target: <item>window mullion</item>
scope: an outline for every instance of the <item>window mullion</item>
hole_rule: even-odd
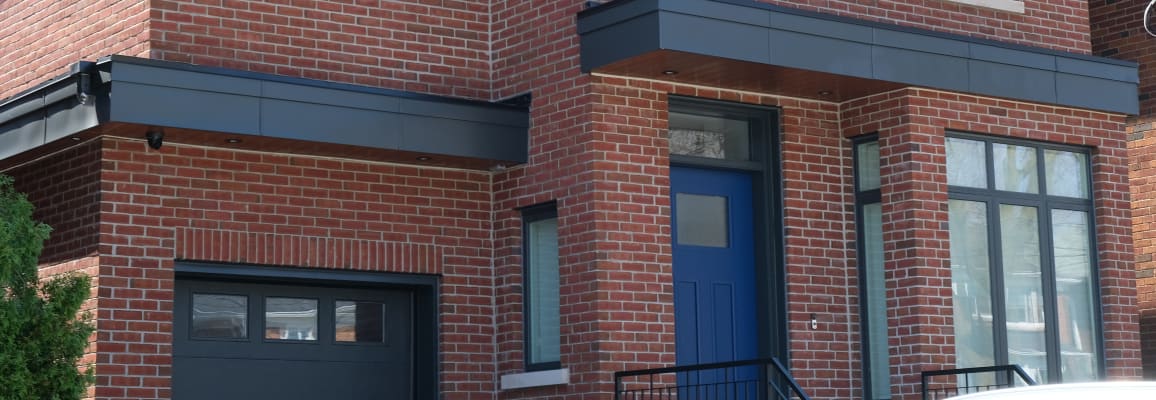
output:
[[[1002,238],[1001,222],[999,217],[1000,203],[996,198],[988,198],[986,202],[988,226],[989,266],[990,281],[992,282],[991,289],[993,336],[996,364],[1005,365],[1009,363],[1007,334],[1006,295],[1003,264]]]
[[[1059,328],[1056,303],[1057,292],[1056,287],[1055,261],[1053,252],[1055,243],[1052,234],[1052,211],[1046,200],[1040,210],[1039,225],[1042,288],[1044,292],[1045,322],[1045,334],[1047,354],[1048,378],[1049,382],[1061,382],[1060,349],[1058,337]]]

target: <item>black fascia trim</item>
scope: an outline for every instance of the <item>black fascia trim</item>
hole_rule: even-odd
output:
[[[130,64],[182,71],[226,76],[271,82],[276,82],[340,90],[395,97],[432,101],[451,104],[460,104],[499,109],[520,110],[526,108],[513,105],[420,93],[320,80],[217,67],[175,62],[120,55],[111,55],[99,58],[95,64],[99,67],[104,67],[109,64]]]
[[[874,28],[952,40],[956,40],[985,45],[1023,51],[1046,54],[1129,67],[1138,67],[1138,63],[1129,61],[1062,51],[963,35],[929,30],[913,27],[886,23],[818,12],[751,0],[699,0],[767,10],[774,12]],[[597,7],[584,9],[577,14],[578,20],[597,14],[602,13],[637,2],[653,2],[659,7],[652,11],[662,9],[660,4],[665,0],[615,0]]]
[[[524,164],[528,157],[529,108],[524,107],[291,77],[122,56],[109,56],[96,63],[101,86],[118,94],[108,100],[108,117],[102,121],[262,136],[275,138],[464,157]]]
[[[1128,67],[1136,67],[1140,64],[1135,62],[1044,48],[1020,44],[944,32],[934,31],[913,27],[859,19],[845,16],[822,13],[749,0],[706,0],[714,2],[765,9],[780,13],[827,20],[913,34],[967,42],[1022,51],[1079,59]]]
[[[617,0],[608,7],[600,7],[578,13],[582,70],[588,72],[624,60],[658,51],[680,52],[830,74],[1014,100],[1135,115],[1139,113],[1138,87],[1139,77],[1136,63],[914,28],[829,15],[744,0]],[[637,38],[630,41],[620,40],[623,35]]]

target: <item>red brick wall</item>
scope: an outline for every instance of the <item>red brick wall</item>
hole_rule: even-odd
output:
[[[98,398],[168,398],[171,357],[172,268],[174,258],[395,272],[441,273],[440,323],[441,379],[447,398],[469,398],[453,392],[485,393],[493,389],[493,336],[490,175],[483,172],[431,168],[172,145],[153,151],[140,141],[106,138],[101,143],[105,160],[100,175],[103,189],[98,327],[103,334],[97,348]]]
[[[1093,0],[1088,2],[1090,11],[1091,39],[1094,55],[1132,61],[1139,63],[1140,88],[1139,93],[1141,104],[1140,116],[1150,118],[1156,114],[1156,49],[1156,37],[1149,36],[1143,29],[1142,20],[1144,8],[1149,3],[1142,1],[1117,1]]]
[[[1092,147],[1093,200],[1097,219],[1097,244],[1108,376],[1116,378],[1134,378],[1140,373],[1133,263],[1124,125],[1124,116],[1007,101],[921,89],[906,89],[844,103],[843,130],[848,137],[877,131],[881,137],[885,241],[889,297],[893,299],[889,323],[891,332],[893,384],[900,384],[898,393],[909,396],[918,394],[919,370],[955,367],[951,317],[949,255],[946,225],[946,181],[944,139],[946,130],[996,135]],[[913,326],[908,322],[918,317],[926,323]]]
[[[1131,166],[1130,173],[1130,181],[1133,203],[1132,213],[1137,275],[1137,299],[1140,312],[1140,326],[1144,375],[1148,379],[1156,379],[1156,257],[1156,174],[1156,132],[1153,128],[1152,113],[1148,118],[1131,120],[1133,124],[1130,128],[1128,147]]]
[[[70,1],[40,0],[0,1],[0,49],[4,50],[0,62],[0,99],[4,99],[58,75],[66,73],[70,65],[81,60],[91,60],[111,54],[147,56],[149,48],[148,40],[147,1],[88,0]]]
[[[1148,2],[1138,1],[1091,1],[1090,5],[1093,51],[1098,55],[1139,62],[1139,81],[1140,115],[1129,120],[1128,150],[1131,164],[1130,177],[1132,192],[1132,211],[1136,258],[1138,304],[1141,315],[1141,336],[1145,378],[1156,379],[1156,274],[1156,261],[1153,257],[1156,252],[1156,205],[1156,171],[1152,162],[1156,154],[1156,132],[1152,128],[1156,118],[1156,58],[1156,38],[1150,36],[1144,31],[1142,23],[1143,11]]]
[[[152,58],[331,81],[488,100],[490,92],[490,62],[489,5],[482,1],[459,0],[349,1],[335,0],[279,1],[218,0],[173,0],[150,2]]]
[[[866,2],[853,0],[755,0],[757,1],[837,15],[920,28],[934,31],[961,34],[975,37],[1085,54],[1091,51],[1089,27],[1088,0],[1024,0],[1024,13],[1009,12],[957,3],[947,0],[883,0]]]
[[[44,244],[40,262],[44,264],[53,264],[96,254],[100,205],[100,144],[95,139],[44,157],[33,163],[10,167],[0,172],[12,176],[15,180],[16,189],[26,194],[35,207],[34,218],[52,227],[52,232]]]

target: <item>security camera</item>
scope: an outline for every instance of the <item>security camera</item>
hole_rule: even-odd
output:
[[[145,135],[148,145],[153,149],[159,149],[163,145],[164,133],[162,130],[149,130]]]

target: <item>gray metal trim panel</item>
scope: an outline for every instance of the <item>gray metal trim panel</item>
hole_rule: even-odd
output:
[[[1120,66],[1112,65],[1074,58],[1057,57],[1056,62],[1056,72],[1080,75],[1124,82],[1139,83],[1138,76],[1133,69]]]
[[[1135,97],[1109,96],[1091,97],[1088,93],[1124,91],[1134,88],[1134,84],[1117,81],[1092,78],[1087,76],[1060,73],[1056,75],[1057,103],[1068,104],[1079,107],[1091,108],[1112,107],[1120,109],[1131,106]]]
[[[773,64],[842,75],[873,78],[873,62],[871,45],[863,43],[786,31],[777,31],[771,35]]]
[[[114,80],[112,89],[115,93],[115,98],[112,103],[110,117],[112,121],[167,127],[183,128],[256,135],[262,133],[260,119],[259,98],[240,94],[217,92],[189,89],[176,86],[162,86],[125,81]]]
[[[914,53],[920,52],[967,58],[970,53],[970,43],[938,37],[894,30],[874,29],[872,43],[879,44],[879,47],[883,47],[907,50]]]
[[[671,13],[664,13],[660,15],[661,22],[659,26],[662,43],[676,43],[678,50],[692,53],[707,54],[731,59],[763,63],[771,62],[771,44],[765,28],[727,21],[715,20],[699,16]],[[701,34],[704,29],[710,29],[714,34],[743,39],[724,42],[718,42],[714,36]]]
[[[764,13],[752,13],[747,6],[721,3],[710,3],[699,0],[660,0],[664,9],[672,12],[699,16],[707,18],[733,22],[767,28],[772,27],[771,15]]]
[[[259,96],[263,98],[342,107],[391,112],[397,112],[400,108],[400,99],[393,97],[388,97],[366,93],[318,87],[306,86],[276,82],[262,82]]]
[[[658,13],[654,12],[632,18],[626,23],[612,25],[580,35],[580,60],[583,71],[588,71],[594,68],[663,48],[659,30],[661,26]],[[622,40],[629,37],[631,40]]]
[[[970,59],[1013,65],[1048,71],[1054,71],[1056,68],[1056,58],[1054,55],[1038,53],[1001,47],[972,43],[970,46]]]
[[[1056,103],[1056,83],[1054,73],[1042,74],[1031,68],[972,59],[968,61],[969,83],[968,92],[1048,103]]]
[[[42,113],[29,113],[17,118],[11,119],[0,126],[0,159],[7,158],[44,144],[45,120]]]
[[[874,35],[872,27],[844,23],[823,18],[815,18],[788,14],[770,13],[772,24],[771,29],[794,32],[809,35],[859,43],[870,44]]]
[[[262,81],[239,77],[235,77],[212,73],[203,73],[182,69],[166,68],[154,65],[129,62],[116,62],[132,60],[124,57],[116,57],[111,64],[110,69],[112,82],[121,82],[160,87],[186,89],[199,91],[223,93],[256,97],[262,95]]]
[[[262,135],[280,138],[318,141],[318,135],[324,136],[323,142],[351,145],[384,148],[400,148],[400,142],[396,136],[392,136],[387,133],[400,127],[399,114],[365,109],[345,109],[333,106],[271,99],[266,99],[259,102],[260,112],[252,114],[260,117],[259,124]]]
[[[888,47],[876,46],[872,50],[873,78],[889,81],[921,86],[927,86],[936,85],[943,89],[959,91],[965,91],[969,89],[969,79],[967,58]],[[910,61],[903,63],[893,63],[888,60],[903,59]]]
[[[872,79],[992,96],[1132,114],[1139,113],[1137,64],[1129,62],[1031,47],[817,13],[760,3],[735,0],[618,0],[609,4],[584,11],[578,15],[582,70],[587,71],[654,51],[671,50]],[[928,62],[942,66],[956,62],[963,64],[948,71],[915,72],[912,67]],[[769,52],[760,49],[765,36],[770,40]],[[621,40],[624,36],[642,40]]]

